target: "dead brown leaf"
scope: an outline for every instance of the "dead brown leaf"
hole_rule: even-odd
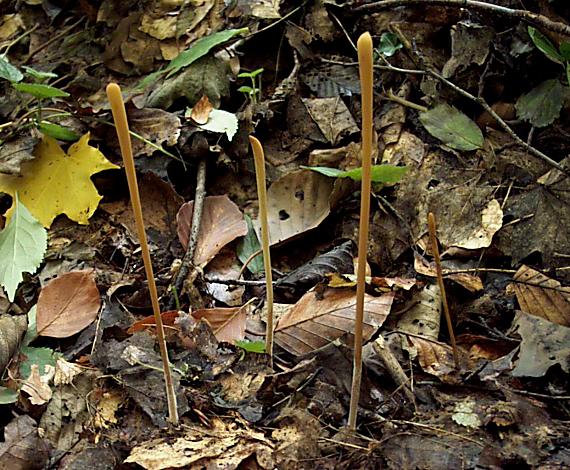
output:
[[[521,310],[525,312],[545,319],[563,326],[570,326],[570,287],[562,287],[560,283],[554,279],[548,277],[538,271],[523,264],[515,274],[513,278],[514,283],[509,286],[514,291]]]
[[[30,416],[24,415],[20,415],[12,420],[5,428],[4,433],[4,442],[0,443],[0,470],[32,470],[45,468],[49,455],[49,446],[47,442],[39,436],[37,424]]]
[[[91,269],[75,271],[64,274],[51,281],[41,290],[37,304],[37,336],[48,336],[60,338],[66,338],[82,330],[95,320],[101,305],[100,295],[95,282],[95,272]]]
[[[208,322],[217,340],[233,343],[238,340],[243,340],[245,336],[245,330],[248,307],[242,306],[243,307],[223,308],[217,308],[199,309],[190,314],[198,320],[202,319]]]
[[[190,118],[197,124],[202,125],[207,123],[209,118],[210,113],[213,109],[213,106],[206,95],[203,95],[200,99],[194,106],[191,113]]]
[[[468,273],[449,273],[450,270],[442,267],[442,271],[445,279],[453,280],[471,292],[480,292],[483,288],[483,283],[479,277]],[[437,277],[437,271],[434,263],[430,263],[418,253],[414,253],[414,269],[420,274],[433,278]]]
[[[200,229],[194,259],[194,265],[203,267],[227,244],[236,238],[247,234],[247,226],[242,213],[237,206],[226,196],[209,196],[205,198]],[[186,250],[191,229],[193,209],[193,200],[182,205],[177,215],[178,233],[179,239]]]
[[[278,345],[293,354],[298,355],[306,353],[325,346],[329,343],[345,336],[349,345],[352,341],[356,301],[356,292],[352,289],[336,289],[328,288],[321,294],[313,290],[308,292],[295,304],[293,308],[280,319],[275,330],[275,340]],[[378,297],[365,294],[363,337],[365,341],[369,339],[383,323],[390,312],[395,293],[390,292]]]

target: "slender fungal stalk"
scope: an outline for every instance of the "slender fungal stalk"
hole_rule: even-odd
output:
[[[145,230],[132,150],[125,108],[120,88],[116,83],[110,83],[107,87],[107,94],[110,102],[128,182],[130,197],[137,228],[138,236],[142,253],[152,304],[163,367],[169,416],[169,421],[174,424],[178,424],[178,415],[175,392],[173,383],[159,304],[157,292]]]
[[[369,33],[363,33],[357,41],[362,101],[362,166],[361,199],[358,252],[357,287],[356,300],[356,309],[354,333],[354,362],[348,425],[353,432],[356,428],[362,371],[362,342],[364,310],[365,278],[367,262],[367,255],[369,224],[371,184],[371,166],[373,134],[373,77],[372,54],[372,39]]]
[[[274,328],[273,321],[273,290],[271,264],[270,253],[269,230],[267,214],[267,204],[265,166],[265,161],[263,148],[259,140],[250,135],[249,140],[253,151],[254,157],[256,176],[259,205],[259,219],[261,224],[262,240],[262,246],[266,285],[267,316],[266,331],[266,352],[269,354],[271,367],[273,366],[273,332]]]
[[[436,222],[434,214],[430,212],[428,215],[428,223],[430,243],[432,248],[432,253],[434,257],[437,275],[437,281],[441,294],[443,306],[453,351],[454,360],[456,369],[459,369],[459,360],[453,327],[449,310],[443,278],[441,263],[436,234]]]

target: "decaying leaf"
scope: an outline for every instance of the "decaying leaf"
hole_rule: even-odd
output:
[[[21,339],[27,328],[27,319],[25,315],[11,316],[13,315],[0,315],[0,372],[2,372],[18,349]]]
[[[521,96],[516,103],[517,116],[521,119],[529,121],[534,127],[544,127],[549,125],[557,119],[560,115],[563,103],[564,88],[558,79],[551,79],[543,82],[526,94]]]
[[[329,199],[333,190],[334,181],[317,173],[300,170],[288,174],[273,183],[267,191],[268,205],[268,218],[270,237],[270,242],[273,246],[318,226],[330,213],[330,204]]]
[[[230,250],[222,250],[208,265],[205,269],[205,273],[207,276],[226,280],[237,279],[240,272],[240,266],[237,258],[234,252]],[[207,291],[217,300],[231,307],[242,305],[242,297],[245,292],[245,286],[235,286],[207,281],[206,286]]]
[[[21,201],[45,228],[49,228],[54,218],[60,214],[65,214],[71,219],[81,224],[87,224],[102,198],[99,194],[90,178],[94,174],[104,170],[118,167],[107,160],[99,150],[88,145],[89,134],[86,134],[76,143],[71,146],[66,155],[54,139],[44,136],[34,151],[35,159],[22,165],[22,177],[7,175],[0,175],[0,190],[13,196],[18,192]],[[14,202],[7,214],[11,216],[14,209]]]
[[[352,341],[352,336],[354,332],[354,319],[356,304],[356,295],[354,289],[336,289],[328,288],[322,294],[313,290],[306,293],[295,305],[291,310],[280,319],[275,329],[275,341],[282,348],[295,355],[300,355],[325,346],[336,339],[343,338],[349,345]],[[365,294],[363,337],[365,341],[369,339],[383,323],[390,311],[394,297],[394,293],[390,292],[378,297]]]
[[[450,269],[446,269],[447,266],[442,264],[442,271],[445,278],[453,281],[459,284],[471,292],[478,292],[483,290],[483,283],[480,277],[467,273],[455,273],[449,274]],[[434,278],[437,278],[437,271],[434,262],[430,263],[422,256],[418,253],[414,253],[414,268],[416,272],[422,275]]]
[[[0,173],[17,176],[21,174],[21,168],[23,163],[34,159],[32,153],[38,142],[37,138],[27,135],[29,136],[20,137],[15,140],[2,143],[0,147]]]
[[[420,365],[424,371],[439,378],[446,383],[457,383],[459,379],[459,371],[455,367],[453,352],[451,346],[431,339],[425,339],[415,336],[408,335],[407,338],[409,345],[414,347],[417,352],[418,360]],[[465,353],[460,349],[458,350],[460,363],[466,363],[467,359]]]
[[[30,402],[35,405],[42,405],[50,401],[52,397],[52,391],[49,383],[55,375],[55,368],[49,365],[45,367],[43,372],[41,373],[37,364],[33,364],[31,367],[31,373],[23,383],[21,389],[29,395]]]
[[[317,124],[322,133],[332,145],[336,145],[345,136],[356,133],[359,131],[355,121],[342,99],[336,97],[334,98],[322,98],[302,99],[311,117]]]
[[[540,317],[549,321],[563,326],[570,327],[570,287],[564,287],[557,281],[523,264],[515,274],[513,278],[513,283],[509,287],[513,289],[516,295],[521,310],[527,313]]]
[[[33,418],[25,414],[16,417],[5,427],[4,434],[4,442],[0,443],[0,469],[5,470],[41,470],[47,464],[50,453],[49,445],[39,434],[37,425]]]
[[[128,115],[129,129],[138,135],[154,144],[154,146],[147,143],[138,138],[132,137],[133,154],[135,158],[145,155],[151,155],[157,151],[155,145],[159,145],[175,146],[180,135],[181,123],[180,119],[174,114],[160,109],[152,108],[134,109],[129,110]]]
[[[436,341],[439,335],[442,308],[441,299],[441,294],[437,285],[435,284],[429,284],[423,289],[415,294],[414,298],[410,302],[411,307],[403,314],[398,322],[398,330],[431,339]],[[408,345],[404,342],[403,347],[409,350]]]
[[[432,109],[425,112],[420,113],[420,120],[429,133],[450,147],[459,150],[475,150],[482,147],[484,139],[480,129],[472,120],[455,108],[444,103],[438,105]]]
[[[60,338],[68,337],[82,330],[95,320],[101,306],[100,296],[95,281],[95,273],[92,269],[74,271],[61,275],[47,284],[40,292],[37,305],[37,336],[48,336]]]
[[[226,196],[207,196],[204,201],[203,212],[194,260],[196,266],[204,266],[227,244],[236,238],[247,234],[247,226],[242,213],[237,206]],[[181,243],[186,249],[191,229],[193,209],[193,200],[181,206],[176,217],[178,228],[178,235]]]
[[[196,468],[200,467],[223,468],[239,468],[241,463],[252,457],[257,464],[259,468],[268,470],[274,467],[272,460],[273,445],[262,433],[246,428],[227,423],[218,418],[212,418],[209,432],[205,435],[201,426],[188,426],[185,435],[174,439],[165,437],[143,443],[133,448],[125,463],[135,463],[147,470],[159,470],[171,468]]]
[[[518,332],[522,339],[518,360],[512,374],[517,377],[542,377],[550,367],[559,364],[563,371],[570,374],[570,328],[556,324],[542,318],[522,312],[518,312],[512,324],[512,330]]]
[[[218,341],[224,341],[232,343],[244,339],[245,335],[246,319],[249,308],[242,306],[243,307],[223,308],[217,308],[201,309],[194,311],[191,315],[198,320],[202,319],[208,322],[215,336]]]
[[[493,236],[502,226],[503,212],[499,203],[496,199],[491,199],[485,208],[481,211],[481,226],[476,228],[475,230],[466,236],[464,240],[459,241],[454,244],[454,246],[467,249],[476,249],[489,247],[491,245]]]

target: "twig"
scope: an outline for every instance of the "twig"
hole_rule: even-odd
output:
[[[400,73],[409,74],[424,75],[428,73],[422,70],[406,69],[395,67],[388,63],[387,65],[373,65],[373,68],[379,70],[386,70]],[[320,58],[321,62],[326,63],[337,65],[348,66],[358,66],[358,62],[346,62],[330,59]]]
[[[266,179],[265,174],[265,159],[262,145],[257,138],[250,136],[249,140],[253,151],[259,204],[259,219],[261,224],[263,257],[265,273],[266,286],[267,320],[266,327],[266,351],[269,355],[270,361],[270,367],[273,367],[273,335],[274,331],[273,304],[274,300],[273,295],[272,272],[271,268],[269,230],[267,211]]]
[[[452,8],[468,8],[472,9],[492,12],[513,18],[523,20],[554,32],[564,34],[570,37],[570,26],[560,22],[556,22],[543,15],[524,10],[509,8],[481,1],[471,0],[383,0],[353,7],[351,11],[361,13],[365,12],[368,13],[401,6],[408,6],[417,5],[422,7],[435,5]]]
[[[231,285],[254,286],[265,286],[267,281],[263,280],[254,280],[232,279],[225,279],[213,277],[204,277],[204,280],[209,283],[214,283],[226,285]],[[273,284],[274,287],[282,288],[286,288],[285,286],[279,285],[277,281],[274,281]]]
[[[382,361],[395,383],[401,388],[408,399],[414,406],[416,409],[416,403],[414,394],[408,384],[410,382],[404,371],[399,363],[388,347],[386,347],[383,337],[379,336],[372,346],[375,352]]]
[[[107,86],[107,94],[110,102],[118,136],[128,182],[131,202],[136,223],[140,246],[143,258],[155,320],[158,339],[163,367],[169,416],[169,420],[174,424],[178,424],[178,415],[175,392],[171,372],[170,365],[158,298],[157,290],[143,221],[142,210],[131,145],[126,112],[120,88],[117,84],[112,83]]]
[[[439,250],[437,242],[436,229],[436,223],[434,214],[431,211],[428,215],[428,222],[430,243],[432,248],[432,253],[434,257],[437,275],[437,279],[442,299],[443,307],[452,346],[455,366],[458,370],[460,366],[459,360],[453,327],[449,310],[443,278]]]
[[[359,71],[360,73],[362,104],[362,162],[361,199],[359,233],[356,305],[354,332],[354,357],[352,382],[348,423],[348,429],[355,432],[357,419],[362,371],[362,359],[363,329],[365,282],[367,260],[370,204],[373,131],[373,78],[372,55],[372,39],[369,33],[363,33],[358,40]]]
[[[428,108],[424,106],[414,103],[401,97],[397,96],[390,90],[389,90],[386,96],[387,99],[403,106],[415,109],[421,112],[427,112]]]
[[[206,167],[206,158],[202,157],[199,162],[197,172],[197,181],[194,200],[190,235],[188,241],[187,248],[175,280],[172,287],[178,292],[182,292],[184,282],[194,265],[194,258],[199,234],[205,197]],[[169,309],[173,309],[175,305],[175,298],[171,297],[169,303]]]

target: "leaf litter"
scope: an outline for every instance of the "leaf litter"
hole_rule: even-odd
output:
[[[568,7],[560,1],[532,4],[533,27],[504,12],[522,7],[506,0],[477,6],[429,5],[379,9],[378,2],[342,6],[314,0],[301,7],[288,0],[220,2],[131,4],[107,0],[80,3],[68,11],[31,1],[10,4],[0,22],[0,229],[0,330],[0,405],[5,413],[0,468],[78,468],[137,464],[145,468],[504,468],[562,468],[569,466],[568,403],[569,245],[567,187],[568,122],[563,107],[569,84]],[[357,58],[347,39],[372,30],[375,48],[375,167],[365,304],[365,360],[358,434],[345,433],[350,393],[355,300],[354,253],[359,213],[360,109]],[[182,426],[165,431],[167,405],[148,290],[104,88],[109,81],[121,82],[127,105],[145,220],[165,327]],[[264,352],[266,298],[253,167],[247,144],[247,134],[256,134],[265,146],[277,322],[274,367]],[[456,369],[447,329],[441,326],[441,294],[435,282],[436,268],[426,235],[428,212],[436,214],[445,283],[457,339],[460,367]],[[187,260],[194,204],[204,199],[204,209],[188,276],[180,289],[173,289],[173,279]],[[240,93],[245,72],[260,71],[247,94]]]

